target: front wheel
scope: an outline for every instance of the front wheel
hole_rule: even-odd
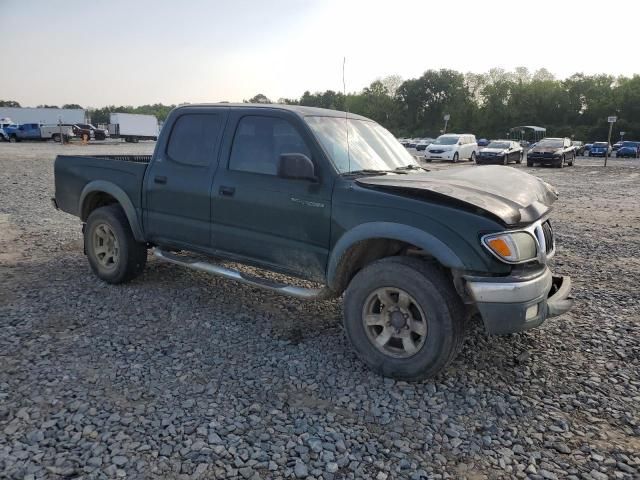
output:
[[[360,359],[374,371],[382,375],[398,379],[419,380],[434,376],[446,368],[460,350],[464,337],[464,310],[451,281],[440,269],[421,260],[407,257],[388,257],[371,264],[356,274],[346,291],[344,301],[344,325],[346,334]]]
[[[459,155],[456,151],[456,153],[454,153],[453,158],[453,163],[457,163],[459,160]]]
[[[52,140],[57,143],[59,143],[61,141],[61,137],[59,133],[57,133],[52,135]]]
[[[521,164],[523,160],[524,156],[524,152],[521,152],[518,159],[516,161],[517,164]]]
[[[89,216],[84,231],[84,244],[89,263],[94,273],[101,279],[108,283],[117,284],[126,282],[141,274],[146,264],[147,256],[146,244],[137,242],[133,236],[127,217],[121,207],[117,205],[109,205],[95,209]]]

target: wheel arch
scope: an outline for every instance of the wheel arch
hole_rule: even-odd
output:
[[[126,192],[116,185],[107,181],[99,180],[91,182],[84,187],[80,196],[79,206],[80,218],[85,223],[89,215],[95,209],[106,205],[117,204],[122,208],[126,216],[136,241],[141,242],[145,241],[144,236],[135,207]]]
[[[464,269],[463,263],[460,259],[446,244],[436,237],[424,231],[414,227],[390,222],[372,222],[359,225],[348,231],[337,241],[330,255],[327,270],[327,284],[334,292],[342,293],[355,274],[365,266],[373,261],[389,256],[397,255],[402,252],[408,253],[414,250],[422,256],[435,259],[440,265],[449,269]]]

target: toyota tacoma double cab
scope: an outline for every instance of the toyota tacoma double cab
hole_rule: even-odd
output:
[[[547,263],[555,252],[554,234],[549,218],[557,193],[550,185],[520,170],[499,166],[453,168],[437,172],[426,171],[387,130],[365,117],[329,110],[299,106],[235,104],[181,105],[170,113],[152,155],[58,156],[55,162],[55,207],[81,218],[87,260],[94,273],[107,283],[120,284],[142,274],[150,249],[157,260],[303,299],[311,300],[343,297],[345,332],[358,356],[374,371],[397,379],[418,380],[440,373],[455,357],[462,344],[467,320],[478,312],[488,333],[503,334],[530,329],[572,308],[570,277],[553,275]],[[281,283],[242,269],[242,264],[284,274],[293,280]],[[318,283],[316,288],[296,285],[296,278]]]

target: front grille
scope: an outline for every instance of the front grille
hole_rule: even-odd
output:
[[[430,154],[431,153],[439,154],[445,152],[442,150],[429,150]]]
[[[554,237],[553,230],[549,221],[548,220],[541,224],[541,232],[544,239],[545,253],[549,253],[553,251],[554,247]]]

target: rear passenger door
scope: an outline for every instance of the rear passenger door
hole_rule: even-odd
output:
[[[273,269],[297,274],[310,279],[324,279],[329,246],[332,178],[325,169],[329,166],[320,160],[322,153],[301,119],[292,113],[281,110],[243,109],[230,114],[229,124],[236,132],[226,136],[223,154],[226,164],[221,166],[215,179],[212,195],[213,242],[216,250]],[[283,153],[302,153],[313,161],[319,181],[280,178],[277,174],[279,158]]]
[[[218,166],[218,158],[222,136],[228,114],[228,109],[217,108],[204,111],[194,108],[180,112],[175,120],[168,126],[172,129],[167,138],[157,145],[155,156],[146,173],[145,185],[146,205],[144,217],[145,229],[148,239],[155,243],[173,246],[202,249],[211,247],[211,220],[210,197],[214,174]]]

